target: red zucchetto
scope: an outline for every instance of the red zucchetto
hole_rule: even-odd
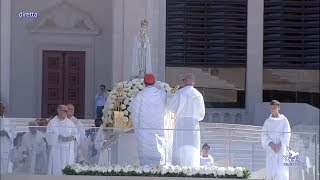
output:
[[[155,76],[152,74],[145,74],[144,78],[144,82],[149,85],[151,85],[155,83]]]

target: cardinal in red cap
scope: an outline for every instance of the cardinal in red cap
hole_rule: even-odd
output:
[[[152,74],[145,74],[144,79],[145,85],[153,85],[155,82],[155,76]]]

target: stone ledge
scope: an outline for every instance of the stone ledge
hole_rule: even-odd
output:
[[[29,175],[31,176],[2,176],[1,174],[1,180],[45,180],[58,180],[56,179],[63,180],[207,180],[211,178],[200,178],[182,177],[154,177],[128,176],[46,176],[38,175],[40,176],[33,175],[35,176]],[[225,180],[233,180],[235,179],[225,178],[215,178],[213,179],[220,180],[218,179]]]

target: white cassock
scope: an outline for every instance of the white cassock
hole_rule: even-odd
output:
[[[14,126],[11,126],[11,124],[9,120],[4,117],[1,117],[0,120],[0,131],[5,130],[7,133],[9,137],[9,138],[6,136],[1,136],[0,139],[0,144],[1,152],[0,157],[1,165],[0,163],[1,169],[0,175],[1,174],[6,174],[8,173],[9,157],[9,153],[10,149],[12,146],[13,140],[16,136],[16,131]]]
[[[145,68],[142,68],[145,70],[145,74],[149,73],[153,73],[152,72],[151,53],[150,44],[147,34],[146,33],[144,42],[145,41],[144,45],[141,44],[143,44],[139,35],[139,33],[135,38],[134,40],[133,51],[132,70],[131,75],[133,77],[138,77],[139,75],[140,65],[141,61],[144,61],[145,65]]]
[[[135,135],[137,141],[139,160],[141,166],[146,165],[162,165],[170,163],[171,157],[168,157],[167,151],[170,151],[168,147],[167,141],[165,138],[165,125],[168,124],[164,121],[170,121],[169,113],[166,113],[166,94],[165,90],[152,86],[148,86],[138,93],[129,106],[129,110],[131,114]]]
[[[16,146],[10,149],[9,158],[13,165],[12,167],[12,171],[13,175],[20,175],[24,174],[24,175],[28,173],[29,168],[27,163],[26,162],[28,156],[23,153],[27,151],[26,149],[27,148],[21,145],[22,146]]]
[[[173,143],[173,153],[172,164],[182,166],[200,167],[200,132],[199,121],[203,120],[205,113],[205,107],[203,97],[201,93],[196,89],[192,86],[187,86],[179,90],[178,90],[174,96],[169,97],[167,103],[169,110],[175,113],[175,127]]]
[[[290,125],[287,119],[284,115],[280,114],[279,117],[274,117],[276,118],[270,116],[265,122],[263,126],[261,140],[263,148],[266,149],[266,170],[268,178],[272,178],[275,180],[289,180],[289,170],[288,166],[285,166],[283,157],[289,154],[288,153],[286,147],[289,147],[289,143],[291,134],[291,130]],[[280,151],[276,153],[268,146],[270,142],[277,144],[281,143],[282,147]]]
[[[64,120],[60,120],[56,115],[49,123],[47,127],[47,140],[50,147],[49,163],[48,172],[49,174],[58,175],[62,174],[62,170],[66,165],[70,165],[75,163],[75,156],[74,145],[75,145],[74,141],[66,142],[61,142],[63,141],[57,139],[59,135],[66,137],[74,136],[75,137],[77,142],[79,141],[79,134],[74,124],[70,119],[66,118]]]
[[[70,119],[75,125],[76,129],[77,128],[80,138],[81,139],[77,142],[73,142],[75,143],[75,148],[76,162],[86,161],[84,153],[85,149],[85,143],[84,143],[86,138],[85,135],[85,130],[84,126],[76,117],[72,116]]]
[[[115,133],[114,133],[113,129],[108,129],[102,124],[97,133],[95,137],[95,138],[94,142],[96,150],[98,151],[99,157],[98,163],[101,165],[107,165],[112,162],[112,154],[116,154],[113,151],[115,150],[114,146],[117,138],[117,134]],[[108,153],[108,149],[109,147],[109,151]]]
[[[210,154],[206,157],[205,157],[201,155],[200,158],[200,165],[202,166],[209,165],[213,165],[214,164],[214,160],[212,156]]]
[[[44,134],[38,131],[37,130],[37,134],[33,134],[30,132],[25,133],[22,138],[22,146],[25,147],[29,155],[25,163],[27,164],[27,168],[26,170],[27,174],[35,174],[37,175],[46,174],[48,170],[47,167],[48,162],[47,161],[47,153],[46,144],[45,139],[44,141],[45,136]]]

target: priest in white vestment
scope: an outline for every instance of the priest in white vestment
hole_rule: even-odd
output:
[[[75,108],[73,104],[67,104],[67,106],[69,110],[69,112],[67,116],[75,125],[79,133],[80,139],[78,142],[75,142],[75,148],[76,162],[82,162],[87,160],[84,156],[85,144],[84,142],[86,138],[85,135],[85,129],[83,124],[74,116]]]
[[[48,169],[46,169],[47,165],[47,158],[45,136],[42,132],[38,131],[37,125],[36,121],[32,121],[27,125],[31,127],[29,127],[29,132],[25,133],[22,138],[22,146],[26,147],[27,152],[29,155],[27,159],[26,160],[27,167],[26,172],[28,174],[34,174],[38,175],[45,174],[47,173]]]
[[[155,82],[155,78],[153,74],[146,74],[144,77],[145,88],[137,94],[129,105],[129,110],[133,123],[135,135],[137,141],[139,160],[141,166],[146,165],[163,165],[167,163],[172,158],[167,156],[167,146],[165,136],[165,122],[170,120],[166,114],[166,93],[164,89],[153,86]]]
[[[0,146],[1,149],[0,154],[0,163],[1,170],[0,174],[6,174],[8,173],[9,157],[9,153],[10,149],[12,146],[13,140],[16,136],[16,132],[15,127],[11,125],[10,121],[4,117],[5,108],[4,104],[0,102]]]
[[[62,174],[62,170],[66,165],[70,165],[75,163],[75,152],[74,148],[75,144],[74,141],[79,141],[80,137],[77,129],[74,124],[71,120],[66,117],[69,111],[66,105],[59,105],[57,109],[58,115],[53,118],[49,123],[47,129],[47,141],[51,148],[50,152],[49,161],[49,174],[58,175]]]
[[[152,73],[151,57],[151,53],[150,44],[147,33],[147,28],[149,23],[146,19],[141,21],[141,27],[139,32],[136,36],[134,40],[133,51],[132,70],[131,75],[133,78],[136,77],[141,77],[141,78],[145,75],[143,74]]]
[[[175,127],[173,143],[173,153],[172,164],[182,166],[200,167],[200,130],[199,121],[203,120],[205,113],[205,107],[203,97],[201,93],[196,89],[192,86],[195,84],[195,76],[191,73],[187,73],[183,79],[184,87],[177,91],[175,95],[168,98],[167,105],[170,111],[175,113]]]
[[[291,130],[289,122],[284,115],[279,113],[280,107],[280,103],[274,99],[270,103],[270,107],[271,113],[270,117],[266,120],[263,126],[261,140],[263,148],[266,149],[266,170],[268,179],[279,180],[289,180],[289,167],[284,164],[286,163],[285,158],[289,156],[287,149],[289,145],[291,134]]]

